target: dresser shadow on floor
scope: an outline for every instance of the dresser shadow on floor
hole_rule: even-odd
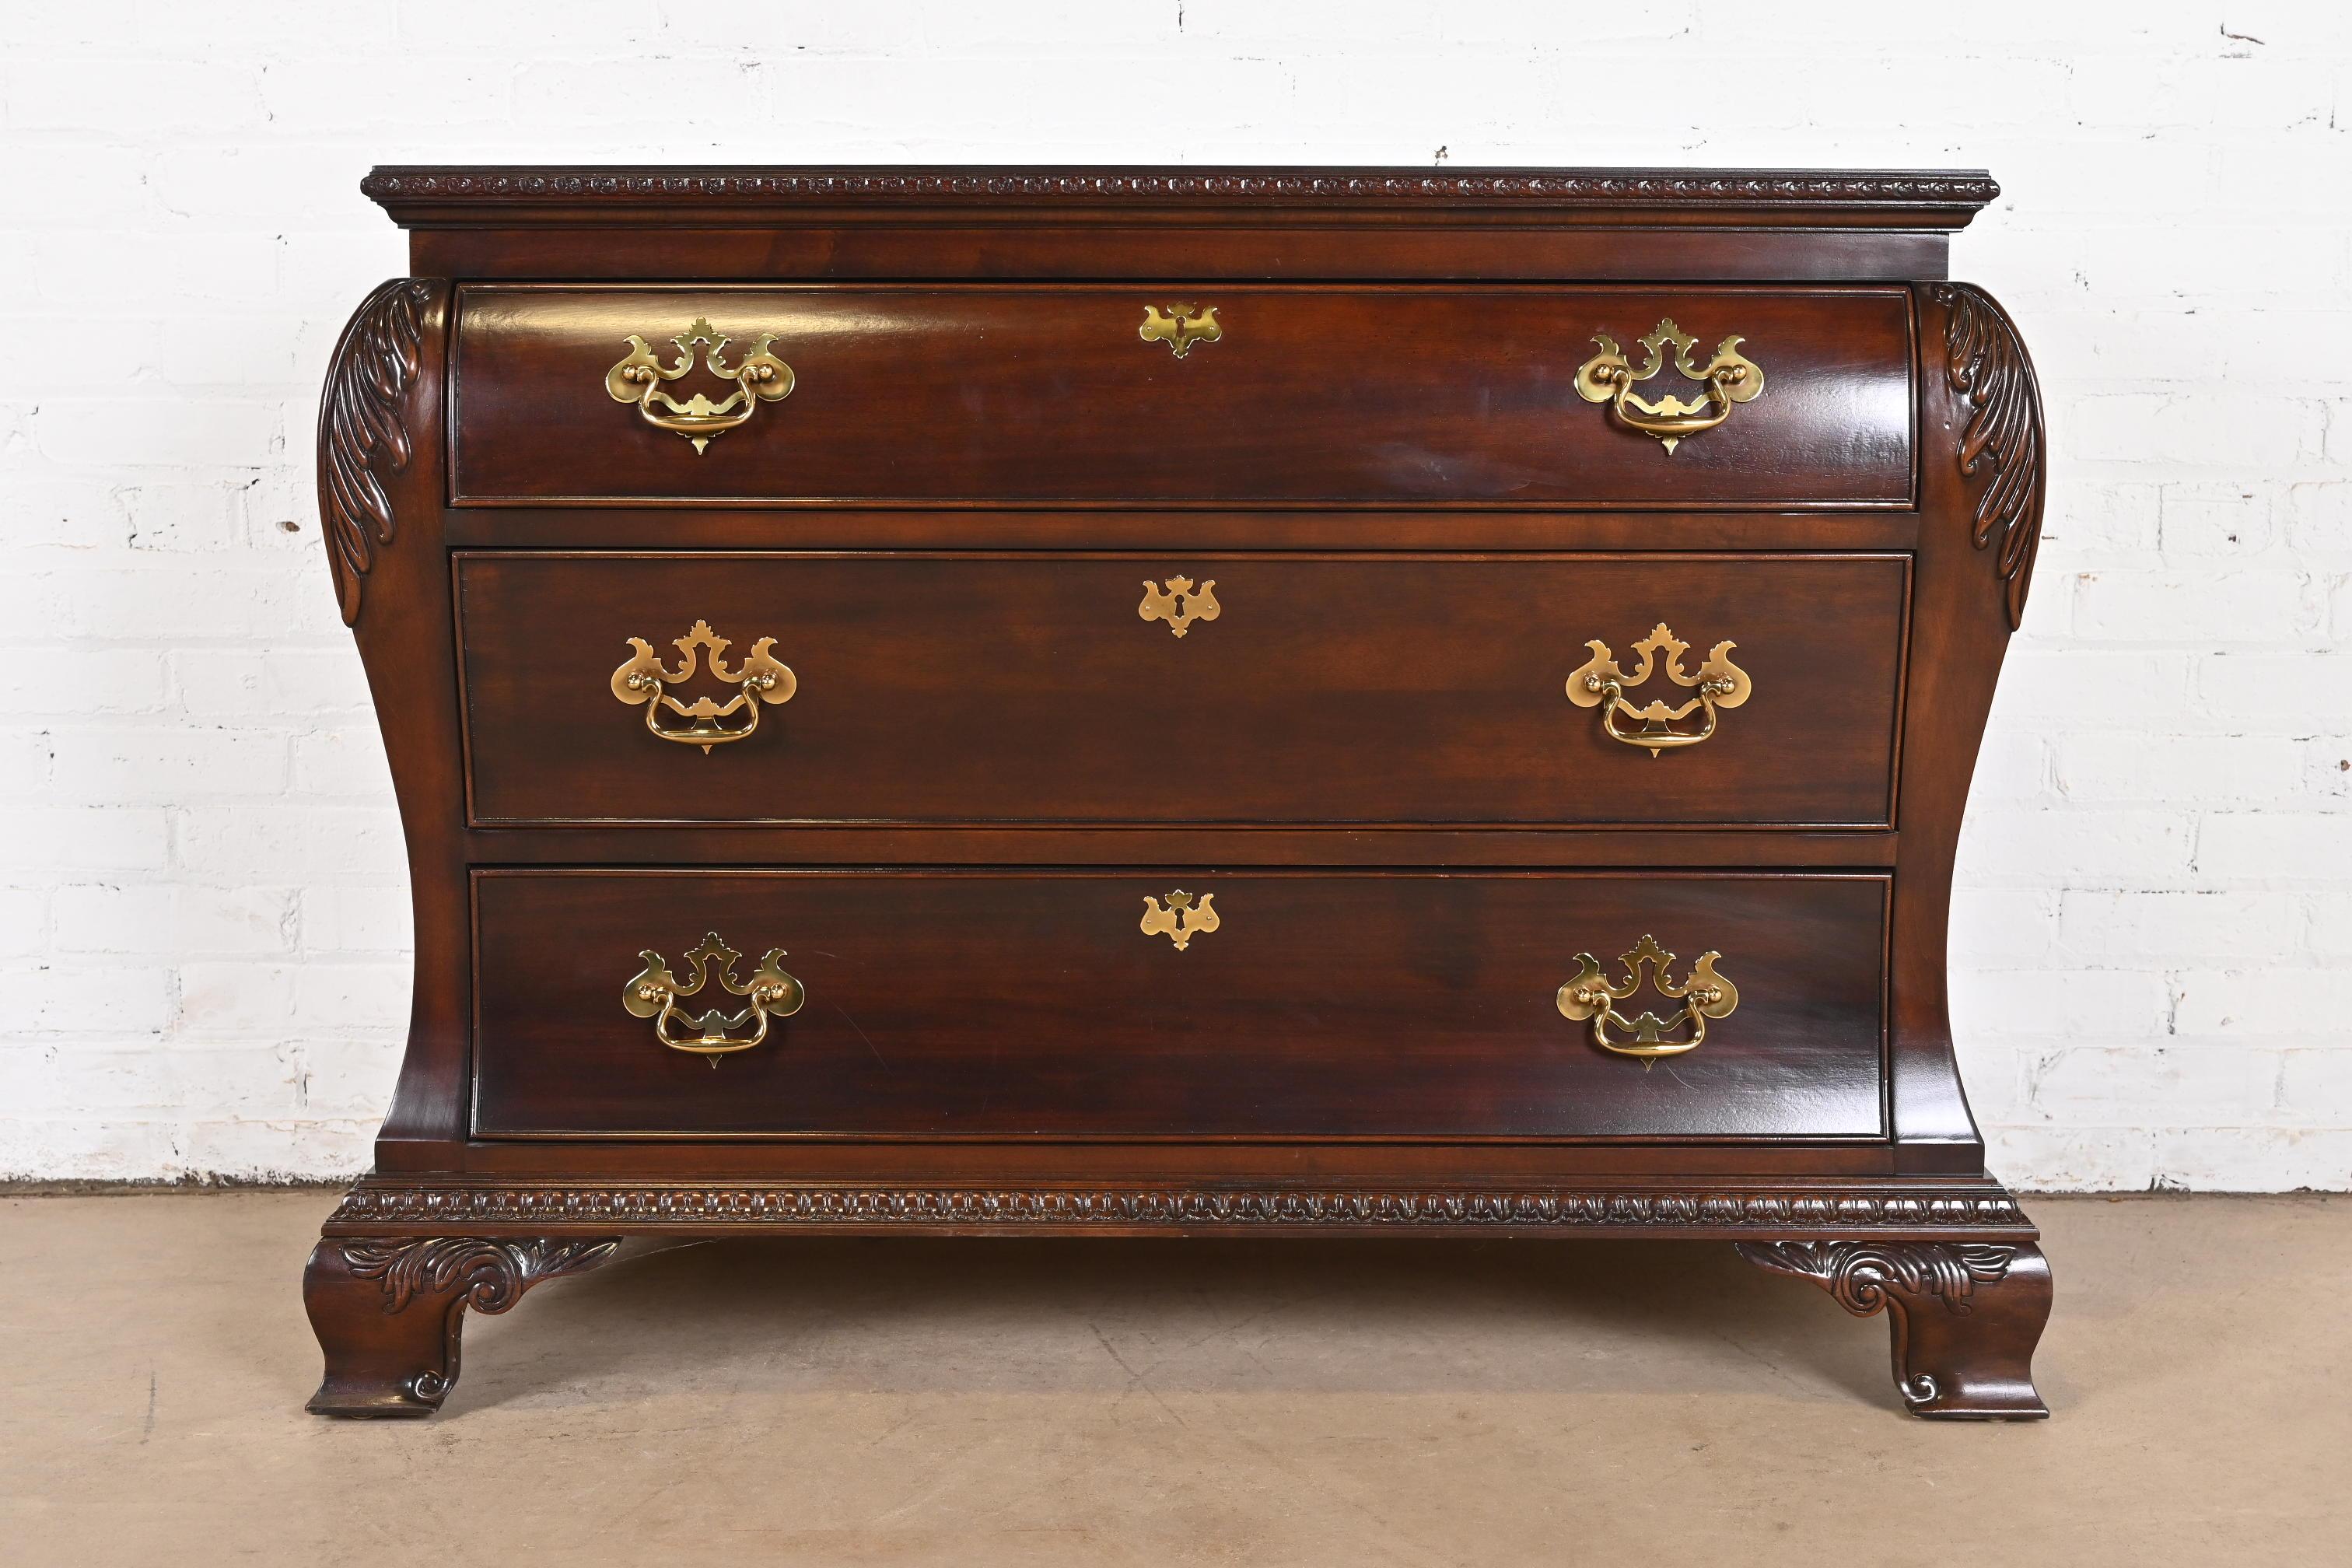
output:
[[[511,1317],[469,1319],[465,1374],[442,1419],[519,1399],[604,1402],[658,1392],[1115,1394],[1146,1382],[1156,1394],[1573,1394],[1770,1386],[1800,1400],[1862,1399],[1899,1415],[1887,1383],[1885,1321],[1856,1323],[1813,1289],[1763,1276],[1722,1243],[1387,1239],[868,1238],[739,1239],[626,1254],[603,1270],[536,1291]]]

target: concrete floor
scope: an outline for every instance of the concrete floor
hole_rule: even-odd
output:
[[[338,1424],[301,1414],[319,1371],[296,1282],[329,1195],[316,1192],[0,1200],[0,1318],[9,1352],[0,1442],[0,1559],[41,1567],[153,1563],[994,1563],[1544,1564],[1685,1561],[2179,1564],[2352,1563],[2352,1199],[2036,1200],[2059,1302],[2036,1370],[2055,1418],[2033,1425],[1927,1425],[1904,1416],[1888,1380],[1885,1321],[1853,1321],[1811,1285],[1761,1275],[1720,1245],[1587,1242],[738,1241],[646,1257],[541,1288],[509,1316],[468,1319],[464,1378],[429,1423]]]

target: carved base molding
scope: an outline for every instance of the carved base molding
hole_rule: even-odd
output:
[[[1488,1233],[1735,1238],[1743,1256],[1765,1268],[1813,1280],[1856,1315],[1890,1314],[1897,1388],[1915,1415],[2023,1417],[2046,1414],[2030,1382],[2030,1357],[2050,1308],[2050,1280],[2031,1225],[2007,1193],[1988,1182],[1623,1184],[1589,1190],[1420,1189],[1370,1190],[1237,1186],[1005,1187],[835,1186],[770,1182],[626,1184],[372,1177],[355,1184],[329,1223],[305,1275],[305,1303],[325,1354],[326,1376],[309,1408],[337,1416],[419,1416],[436,1410],[457,1381],[464,1312],[506,1312],[538,1283],[603,1265],[630,1235],[684,1241],[698,1234],[897,1232],[984,1234],[1077,1229],[1097,1234],[1299,1230],[1424,1234]]]
[[[1236,1228],[1583,1231],[1696,1237],[1867,1231],[1887,1235],[2000,1234],[2031,1240],[2036,1232],[2009,1194],[1992,1183],[1631,1184],[1589,1188],[1316,1188],[1202,1185],[962,1187],[822,1185],[770,1182],[639,1184],[559,1181],[491,1183],[364,1177],[351,1190],[325,1227],[328,1236],[404,1233],[450,1226],[490,1235],[511,1229],[535,1235],[579,1227],[610,1235],[697,1230],[887,1228],[953,1231],[1073,1229],[1097,1231]]]
[[[1898,1391],[1913,1414],[1930,1418],[2040,1419],[2049,1413],[2032,1383],[2031,1360],[2050,1313],[2053,1296],[2051,1274],[2040,1249],[2028,1243],[1833,1240],[1738,1243],[1738,1253],[1760,1268],[1812,1280],[1849,1312],[1863,1318],[1886,1311],[1891,1324],[1893,1372]]]

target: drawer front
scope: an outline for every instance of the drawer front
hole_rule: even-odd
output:
[[[1874,1138],[1882,1135],[1883,963],[1887,882],[1885,877],[1269,872],[1231,874],[1194,868],[1111,872],[478,872],[476,1130],[487,1137],[645,1133],[925,1137]],[[1601,1048],[1591,1020],[1564,1017],[1559,996],[1587,951],[1622,985],[1619,959],[1647,935],[1676,955],[1665,975],[1678,988],[1707,951],[1734,1002],[1688,1052],[1649,1060]],[[726,1042],[761,1036],[760,1012],[710,978],[695,996],[669,997],[649,973],[693,984],[689,950],[709,931],[745,952],[730,973],[748,991],[768,949],[802,1004],[746,1049],[689,1049],[704,1037],[694,1018],[719,1005],[747,1016],[710,1033]],[[1624,1020],[1650,1011],[1688,1038],[1686,1006],[1647,986],[1614,1005]]]
[[[1885,824],[1889,817],[1908,570],[1904,556],[1385,557],[739,553],[644,554],[461,553],[457,569],[471,806],[478,822],[780,821],[830,823]],[[768,638],[785,683],[746,693],[744,659]],[[1615,701],[1595,692],[1595,640],[1625,680]],[[676,646],[699,622],[731,646],[714,650]],[[1663,622],[1690,650],[1637,647]],[[704,702],[735,710],[698,721],[688,710]],[[1711,696],[1710,668],[1741,687]]]
[[[480,286],[462,289],[455,353],[454,485],[459,500],[647,500],[1389,504],[1907,506],[1914,495],[1911,310],[1902,289],[1118,287],[626,289]],[[1608,363],[1588,371],[1606,336],[1622,352],[1624,403]],[[1677,322],[1692,347],[1662,339],[1655,362],[1642,340]],[[1188,336],[1212,309],[1219,336]],[[692,334],[698,323],[730,340],[722,349]]]

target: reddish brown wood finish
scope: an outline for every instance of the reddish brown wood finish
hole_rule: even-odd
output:
[[[458,1319],[603,1257],[612,1237],[767,1230],[1618,1234],[1726,1237],[1897,1324],[1897,1385],[1920,1415],[2033,1415],[2029,1358],[2050,1298],[2032,1226],[1986,1173],[1948,1038],[1943,959],[1954,848],[1984,712],[2029,580],[2044,476],[2032,365],[1996,305],[1945,277],[1946,236],[1994,193],[1983,176],[1537,172],[876,171],[383,171],[370,184],[412,226],[415,270],[370,297],[338,348],[321,415],[321,498],[339,600],[369,669],[408,838],[418,963],[409,1047],[372,1173],[331,1221],[306,1291],[329,1364],[320,1410],[421,1413],[454,1378]],[[782,351],[803,382],[700,458],[602,392],[625,332],[659,336],[748,301],[789,309]],[[636,956],[740,923],[738,946],[784,945],[812,999],[772,1049],[711,1068],[665,1050],[618,1004]],[[651,740],[604,687],[628,634],[666,641],[699,616],[739,641],[771,634],[806,684],[751,742],[708,755]],[[1758,691],[1705,746],[1655,759],[1604,742],[1559,689],[1588,637],[1627,647],[1660,618],[1700,647],[1728,636]],[[1700,1051],[1650,1069],[1597,1052],[1549,1000],[1580,946],[1612,957],[1646,929],[1685,956],[1717,946],[1742,1002]],[[1670,457],[1568,389],[1596,331],[1629,345],[1664,314],[1704,339],[1743,333],[1768,390]],[[1210,563],[1226,613],[1178,641],[1134,613],[1142,584]],[[1138,929],[1143,895],[1194,883],[1222,893],[1223,925],[1181,952]],[[1180,361],[1134,335],[1143,304],[1217,303],[1228,335]]]
[[[1370,246],[1361,226],[1151,224],[995,226],[939,221],[883,226],[832,222],[821,216],[769,228],[583,226],[502,229],[493,247],[476,228],[419,229],[412,236],[411,264],[416,272],[525,282],[555,278],[629,283],[675,279],[678,255],[691,251],[698,280],[843,279],[1090,280],[1108,277],[1264,281],[1612,280],[1779,283],[1937,279],[1945,276],[1948,246],[1944,234],[1881,229],[1869,235],[1680,225],[1666,232],[1638,226],[1529,227],[1513,224],[1382,229]]]
[[[1889,815],[1907,557],[1061,555],[467,554],[457,565],[473,814],[477,822],[1714,823],[1885,825]],[[762,710],[759,731],[709,752],[656,739],[608,687],[635,635],[679,667],[671,642],[701,619],[744,648],[767,635],[799,682],[790,703]],[[1654,754],[1605,735],[1598,710],[1571,705],[1564,686],[1601,639],[1631,670],[1633,644],[1663,620],[1692,645],[1688,670],[1725,640],[1756,689],[1701,745]],[[1139,616],[1146,586],[1178,576],[1213,584],[1222,613],[1184,628]],[[1660,670],[1632,697],[1682,704],[1692,697]],[[705,669],[678,696],[733,696]]]
[[[849,508],[693,503],[662,507],[488,505],[449,508],[443,516],[443,538],[451,548],[668,551],[771,549],[1028,551],[1266,551],[1478,552],[1912,552],[1918,546],[1920,513],[1909,510],[1701,510],[1298,508],[1223,509],[971,507],[944,524],[940,508]]]
[[[1900,855],[1898,834],[1794,828],[1591,827],[1255,826],[1245,825],[1139,826],[922,826],[696,824],[629,826],[625,833],[604,826],[484,828],[467,837],[478,863],[552,866],[606,863],[660,868],[775,864],[839,865],[1094,866],[1202,863],[1213,850],[1218,865],[1381,867],[1411,866],[1509,868],[1651,868],[1668,864],[1811,869],[1892,868]]]
[[[480,1135],[800,1133],[962,1137],[1431,1138],[1882,1136],[1883,878],[1253,873],[1162,868],[1094,873],[481,874],[476,888],[479,987],[476,1131]],[[614,1001],[649,948],[677,962],[709,930],[751,956],[780,946],[808,1003],[765,1044],[712,1063],[663,1047]],[[1580,950],[1612,961],[1646,933],[1679,955],[1676,980],[1701,952],[1718,949],[1743,1003],[1696,1051],[1654,1067],[1601,1050],[1554,1005]],[[1212,900],[1223,924],[1175,946],[1139,929],[1147,900],[1179,889]],[[1648,990],[1623,1007],[1674,1016],[1675,1005]]]
[[[1909,504],[1913,488],[1910,307],[1906,290],[1371,288],[1220,289],[1205,294],[1181,281],[1087,288],[645,289],[482,287],[461,289],[457,337],[454,485],[460,500],[640,499],[1136,502],[1498,502],[1517,505]],[[1732,335],[1764,370],[1769,393],[1673,454],[1576,395],[1575,374],[1604,333],[1626,349],[1670,315],[1708,352]],[[793,392],[701,452],[610,398],[604,377],[637,335],[673,360],[669,338],[703,319],[742,346],[767,332],[797,377]],[[1176,300],[1215,307],[1223,337],[1176,354],[1138,336],[1148,307]],[[698,371],[669,390],[726,395],[731,385]],[[1669,366],[1644,392],[1699,392]]]

